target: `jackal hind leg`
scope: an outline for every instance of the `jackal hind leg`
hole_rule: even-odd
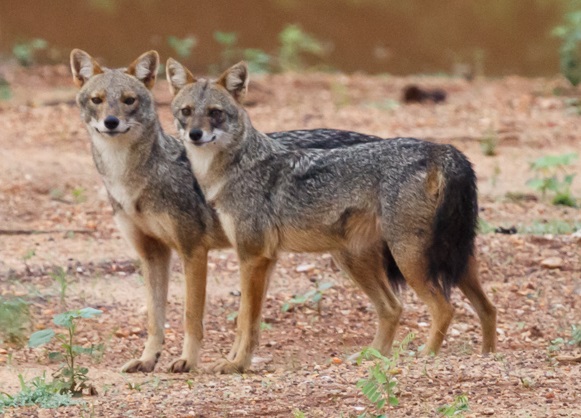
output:
[[[358,255],[345,250],[332,253],[335,261],[343,270],[364,292],[371,300],[378,315],[378,326],[371,346],[383,354],[388,354],[391,348],[402,310],[401,304],[391,287],[383,267],[383,259],[379,248],[366,249]]]
[[[428,261],[423,250],[423,246],[419,243],[416,245],[408,242],[406,247],[390,246],[393,256],[398,267],[402,273],[408,285],[415,291],[419,298],[427,304],[432,320],[427,343],[422,354],[438,354],[454,314],[454,309],[449,300],[447,300],[442,290],[430,281],[428,271]]]
[[[464,295],[468,298],[475,310],[481,323],[483,338],[482,353],[495,352],[497,339],[496,324],[497,310],[485,293],[478,278],[478,270],[476,257],[472,256],[469,261],[466,272],[459,282],[458,286]]]
[[[139,255],[142,263],[142,270],[144,278],[148,321],[147,326],[148,335],[142,355],[139,359],[129,360],[120,371],[129,373],[140,372],[149,372],[153,371],[162,351],[164,340],[164,329],[168,288],[169,272],[171,253],[171,249],[160,241],[146,235],[133,226],[130,222],[119,222],[122,231],[132,244]]]
[[[252,354],[259,342],[261,312],[271,273],[276,263],[275,259],[260,257],[248,257],[240,260],[241,288],[241,299],[239,313],[237,320],[237,335],[230,355],[226,358],[219,360],[210,367],[210,371],[217,373],[241,373],[251,366]]]
[[[204,331],[203,326],[203,319],[205,306],[207,275],[207,260],[208,250],[202,246],[198,246],[189,254],[183,255],[184,265],[184,284],[185,288],[184,305],[184,330],[185,332],[182,353],[181,357],[173,361],[168,371],[175,373],[180,373],[192,371],[196,368],[202,344],[203,335]]]

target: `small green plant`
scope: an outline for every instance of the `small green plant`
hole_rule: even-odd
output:
[[[35,38],[35,39],[18,42],[13,45],[12,52],[15,57],[21,66],[29,66],[35,63],[36,58],[35,56],[38,51],[44,50],[48,47],[48,43],[46,40],[39,38]]]
[[[238,35],[234,32],[227,32],[215,31],[213,35],[216,42],[222,46],[221,57],[221,61],[220,66],[214,65],[210,67],[210,72],[214,73],[218,73],[239,61],[244,60],[247,64],[250,72],[255,74],[269,72],[271,63],[271,56],[263,50],[255,48],[251,48],[241,49],[238,45]]]
[[[4,101],[9,100],[12,96],[12,91],[9,83],[0,75],[0,101]]]
[[[36,255],[36,254],[34,249],[30,249],[28,250],[27,250],[23,257],[23,260],[26,261],[30,259]]]
[[[292,410],[293,418],[306,418],[306,414],[302,411],[298,409]]]
[[[50,360],[63,360],[64,362],[58,370],[53,375],[54,383],[59,385],[61,393],[70,393],[75,396],[81,396],[86,389],[90,395],[96,394],[96,390],[93,385],[88,383],[88,368],[79,366],[77,363],[79,356],[84,354],[91,355],[96,351],[102,349],[101,345],[92,344],[89,348],[74,344],[79,319],[89,319],[101,315],[102,311],[88,307],[82,309],[65,312],[54,316],[53,321],[55,325],[66,328],[66,333],[56,333],[51,329],[47,329],[36,332],[30,336],[29,343],[30,347],[35,348],[48,343],[55,338],[59,343],[61,351],[51,352],[48,355]]]
[[[0,295],[0,343],[7,342],[18,346],[23,345],[26,341],[26,331],[30,323],[29,303],[20,298],[5,298]]]
[[[357,360],[359,366],[363,360],[372,360],[375,364],[368,369],[368,377],[357,382],[357,386],[372,404],[377,412],[385,411],[386,405],[397,406],[399,401],[396,395],[396,388],[398,383],[394,376],[398,373],[396,366],[402,352],[406,350],[408,345],[415,337],[414,333],[409,333],[397,347],[393,349],[393,353],[391,357],[384,357],[378,350],[368,347],[363,350]]]
[[[59,288],[59,294],[60,302],[61,306],[65,306],[66,298],[66,294],[68,287],[68,283],[66,271],[61,267],[57,267],[51,274],[51,276],[56,283],[58,284]]]
[[[571,328],[571,338],[568,342],[569,345],[580,347],[581,345],[581,325],[572,325]]]
[[[86,195],[86,191],[83,187],[79,186],[77,186],[71,191],[73,199],[77,204],[85,202],[87,199]]]
[[[571,325],[571,336],[569,340],[561,337],[551,340],[551,343],[548,348],[549,353],[554,353],[561,350],[564,345],[574,346],[577,347],[581,347],[581,326],[575,325]]]
[[[495,231],[496,227],[484,219],[480,217],[478,220],[478,233],[481,234],[487,234],[492,233]]]
[[[256,74],[269,72],[270,70],[272,58],[269,54],[264,51],[260,49],[254,48],[247,48],[242,51],[243,60],[247,63],[250,73]]]
[[[540,192],[544,199],[548,191],[554,193],[552,203],[556,205],[562,205],[574,207],[576,204],[575,200],[571,194],[571,186],[576,174],[570,172],[570,167],[578,157],[577,153],[570,153],[561,155],[548,155],[537,159],[530,164],[530,168],[535,177],[526,182],[528,186]]]
[[[497,152],[498,138],[496,134],[492,129],[480,140],[480,146],[482,151],[485,156],[496,156]]]
[[[577,86],[581,81],[581,10],[575,10],[565,15],[565,23],[553,29],[553,36],[561,38],[562,42],[559,52],[560,54],[560,66],[561,72],[569,81],[573,86]]]
[[[307,54],[318,57],[322,57],[326,52],[322,42],[311,35],[304,32],[300,26],[295,24],[289,24],[279,33],[279,40],[281,45],[279,53],[279,65],[283,71],[302,71],[305,67],[303,55]]]
[[[13,396],[0,392],[0,414],[4,413],[6,408],[14,408],[26,406],[37,405],[41,408],[57,408],[61,406],[66,406],[78,403],[78,401],[73,401],[70,393],[62,393],[60,386],[46,381],[46,375],[44,372],[43,375],[36,377],[29,382],[25,382],[23,377],[20,373],[18,376],[21,388],[20,392]]]
[[[442,416],[447,417],[462,415],[469,410],[468,397],[465,395],[460,395],[455,398],[454,402],[450,405],[447,404],[437,408],[437,412]]]
[[[548,348],[549,353],[554,353],[560,351],[562,347],[565,343],[565,340],[560,337],[555,339],[551,340],[551,343]]]
[[[183,58],[187,58],[191,56],[193,48],[197,45],[197,39],[194,35],[190,35],[183,38],[179,38],[175,36],[169,36],[167,40],[169,45],[176,53],[179,57]]]
[[[213,34],[215,41],[222,46],[221,57],[221,70],[225,69],[234,64],[239,58],[239,51],[237,47],[238,38],[236,32],[229,32],[215,31]]]
[[[326,290],[327,290],[333,286],[333,283],[329,282],[320,283],[322,282],[316,280],[315,284],[315,288],[309,290],[303,294],[295,296],[287,302],[283,304],[282,309],[283,312],[286,312],[294,305],[311,304],[316,305],[316,309],[319,315],[321,315],[322,305],[322,298]]]

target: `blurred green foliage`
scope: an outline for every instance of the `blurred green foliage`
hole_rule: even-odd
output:
[[[48,42],[41,38],[33,38],[35,39],[21,41],[14,44],[12,50],[12,55],[16,58],[20,65],[25,66],[30,66],[36,62],[36,55],[38,51],[45,50],[48,46]]]
[[[191,56],[193,48],[195,48],[197,44],[197,38],[193,35],[189,35],[183,38],[179,38],[175,36],[169,36],[167,40],[169,45],[176,53],[179,57],[183,58],[187,58]]]
[[[581,9],[567,13],[565,16],[565,22],[561,25],[554,28],[553,35],[559,37],[562,41],[560,49],[560,65],[561,73],[570,81],[573,86],[577,86],[581,81]]]

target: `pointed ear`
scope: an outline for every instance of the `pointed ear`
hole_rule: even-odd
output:
[[[185,85],[193,83],[197,80],[195,78],[192,74],[187,68],[172,58],[169,58],[166,65],[166,75],[170,88],[170,92],[175,96]]]
[[[79,49],[72,49],[70,56],[70,64],[74,82],[78,87],[82,87],[88,79],[97,74],[103,73],[103,71],[97,62],[86,52]]]
[[[238,102],[242,101],[247,91],[249,79],[248,70],[246,63],[241,61],[224,72],[217,81],[217,83],[223,86]]]
[[[153,88],[155,83],[160,60],[157,51],[152,50],[143,54],[138,58],[127,68],[126,72],[139,80],[149,89]]]

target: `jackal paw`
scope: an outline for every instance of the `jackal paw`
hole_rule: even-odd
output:
[[[157,359],[145,360],[133,359],[128,362],[121,368],[121,372],[129,373],[133,373],[140,372],[148,373],[153,371],[157,363]]]
[[[171,373],[185,373],[193,371],[195,371],[195,365],[191,362],[186,359],[182,358],[181,358],[174,360],[171,364],[168,371]]]
[[[227,374],[242,373],[248,368],[243,365],[238,362],[226,359],[221,359],[209,366],[208,371],[212,373],[221,374]]]

